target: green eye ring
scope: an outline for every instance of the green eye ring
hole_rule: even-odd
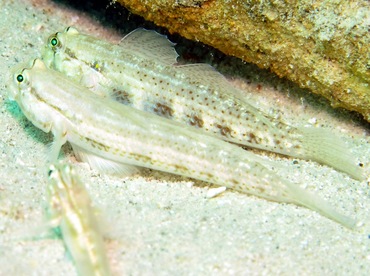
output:
[[[55,37],[54,37],[50,39],[50,43],[52,47],[54,47],[58,45],[59,43],[58,39]]]
[[[23,75],[19,74],[18,76],[17,74],[16,80],[20,83],[24,81],[24,79]]]

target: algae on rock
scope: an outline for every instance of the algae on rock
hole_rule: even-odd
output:
[[[325,97],[336,107],[341,107],[361,113],[370,122],[370,2],[363,0],[354,1],[338,0],[321,0],[317,1],[299,0],[268,0],[264,1],[250,0],[241,1],[237,0],[170,0],[166,1],[160,0],[145,1],[141,0],[117,0],[124,6],[134,13],[138,14],[160,26],[166,27],[171,33],[178,33],[184,37],[211,45],[227,54],[236,56],[248,62],[252,62],[263,68],[269,68],[279,76],[288,78],[301,86]]]

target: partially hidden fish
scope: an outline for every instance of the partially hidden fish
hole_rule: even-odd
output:
[[[51,151],[51,160],[56,160],[62,145],[68,141],[72,146],[76,154],[94,166],[114,166],[118,167],[139,166],[201,180],[274,201],[292,203],[309,208],[349,228],[355,227],[356,222],[352,219],[336,212],[327,202],[284,179],[262,165],[254,154],[232,144],[210,136],[199,130],[119,103],[108,98],[98,97],[86,88],[74,82],[61,73],[47,68],[42,60],[36,59],[23,69],[15,71],[10,87],[9,97],[16,101],[27,118],[36,126],[46,132],[52,132],[54,139]]]
[[[86,275],[106,276],[111,275],[102,235],[99,229],[99,226],[92,207],[90,198],[86,189],[72,166],[65,162],[60,161],[50,165],[48,173],[49,182],[47,187],[48,207],[48,214],[52,226],[59,228],[65,245],[74,261],[79,275]]]
[[[233,87],[222,75],[209,65],[205,64],[176,65],[178,55],[175,50],[172,43],[163,36],[153,31],[138,29],[125,36],[118,45],[78,32],[75,28],[69,27],[63,32],[58,32],[50,36],[42,56],[47,66],[63,73],[98,94],[112,97],[123,104],[201,129],[224,140],[246,146],[270,151],[290,156],[316,161],[333,167],[348,174],[355,179],[363,180],[364,176],[361,168],[355,164],[355,159],[340,138],[326,129],[291,126],[262,112],[249,103],[239,90]]]

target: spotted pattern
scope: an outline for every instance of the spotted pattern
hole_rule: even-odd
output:
[[[155,107],[154,108],[154,112],[159,115],[164,117],[169,118],[173,117],[174,113],[174,110],[170,107],[167,105],[160,103],[156,103]]]

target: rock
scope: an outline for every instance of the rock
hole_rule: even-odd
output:
[[[229,55],[236,56],[248,62],[252,62],[263,68],[268,68],[281,77],[285,77],[310,90],[327,98],[334,107],[341,107],[361,113],[370,122],[370,3],[364,0],[354,1],[338,0],[330,1],[292,0],[294,1],[278,0],[257,1],[253,0],[240,1],[236,0],[208,0],[154,0],[150,1],[136,0],[117,0],[133,13],[138,14],[160,26],[166,27],[171,33],[178,33],[184,37],[211,45]]]

